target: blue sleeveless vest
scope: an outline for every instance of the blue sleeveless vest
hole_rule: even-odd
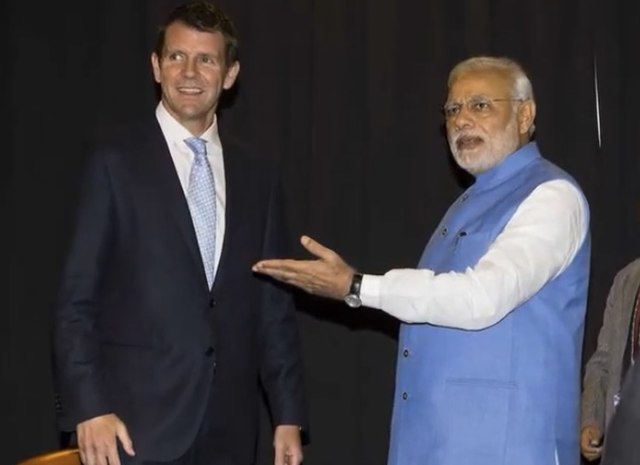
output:
[[[402,324],[400,332],[389,459],[388,465],[556,465],[578,465],[580,460],[578,444],[581,355],[589,273],[590,239],[588,235],[575,258],[566,270],[548,283],[535,295],[493,326],[479,331],[462,330],[423,324]],[[500,165],[478,176],[475,183],[451,206],[426,247],[418,266],[431,269],[438,273],[453,271],[461,272],[477,263],[526,197],[540,184],[550,180],[563,179],[577,185],[569,175],[540,156],[536,143],[529,143],[505,159]]]

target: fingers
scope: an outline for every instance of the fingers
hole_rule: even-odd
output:
[[[583,428],[580,435],[581,443],[586,446],[599,447],[602,437],[602,433],[597,426],[590,425]]]
[[[133,445],[124,423],[115,414],[108,414],[84,421],[77,426],[78,444],[81,459],[84,465],[121,465],[119,458],[117,443],[118,438],[120,440],[126,453],[130,455],[134,455]]]
[[[310,293],[308,286],[301,278],[297,273],[293,272],[284,271],[280,271],[274,270],[273,272],[269,273],[271,276],[283,282],[302,288]]]
[[[85,443],[84,433],[79,427],[76,432],[77,436],[77,440],[79,452],[82,464],[87,465],[91,464],[90,463],[89,458],[85,452],[86,448],[84,445]]]
[[[580,437],[580,443],[582,455],[588,460],[592,461],[597,459],[601,456],[602,448],[600,444],[602,435],[599,428],[592,426],[588,426],[582,429]]]
[[[302,464],[303,460],[303,456],[301,451],[292,451],[290,452],[286,452],[285,455],[285,465],[298,465]]]
[[[317,293],[317,285],[311,280],[307,274],[301,273],[294,271],[289,271],[278,269],[272,269],[264,272],[266,274],[280,281],[299,288],[311,294]]]
[[[259,265],[257,271],[267,275],[277,280],[296,287],[300,288],[308,293],[325,296],[329,295],[325,290],[326,285],[325,281],[315,273],[312,267],[308,267],[301,263],[292,270],[292,267],[282,266],[276,263],[264,263],[263,267]]]
[[[329,261],[334,260],[338,257],[336,253],[332,250],[322,245],[310,237],[305,235],[303,235],[300,240],[301,244],[311,253],[317,257],[324,259]]]
[[[269,276],[280,281],[300,287],[300,270],[304,269],[304,265],[301,263],[297,263],[293,260],[266,260],[258,263],[253,266],[252,270]]]
[[[275,451],[274,458],[274,465],[289,465],[285,463],[284,447],[281,445],[276,443],[274,453]]]
[[[301,449],[293,447],[290,448],[285,445],[276,445],[275,452],[274,465],[300,465],[303,461],[303,457]]]
[[[252,268],[253,271],[271,274],[272,270],[294,272],[301,272],[310,266],[318,262],[326,262],[330,266],[345,267],[346,265],[342,259],[337,253],[321,244],[308,236],[302,236],[300,240],[301,244],[312,254],[321,260],[304,260],[282,259],[272,259],[259,261]]]
[[[121,465],[118,452],[117,447],[114,440],[114,447],[110,448],[107,453],[108,454],[106,458],[109,460],[105,464],[112,465]]]
[[[307,289],[303,286],[305,281],[310,281],[310,277],[314,275],[319,262],[318,260],[309,261],[286,259],[272,259],[260,261],[252,267],[252,271],[264,274],[283,282]]]
[[[325,270],[326,266],[323,262],[317,260],[311,261],[285,260],[266,260],[258,263],[252,267],[253,271],[267,275],[275,279],[285,283],[302,289],[311,294],[322,294],[321,290],[324,286],[324,282],[328,280],[322,277],[326,275],[332,277],[334,272]]]
[[[119,421],[116,430],[116,434],[121,443],[124,450],[129,456],[134,456],[135,452],[133,448],[133,444],[128,432],[127,428],[123,422]]]
[[[254,265],[253,270],[259,272],[274,276],[274,272],[278,274],[282,273],[289,273],[289,274],[301,272],[312,262],[308,261],[285,259],[272,259],[261,261]]]
[[[115,439],[115,436],[109,437],[100,433],[96,434],[92,432],[84,433],[82,441],[79,434],[79,438],[78,442],[81,456],[84,465],[120,465]]]
[[[589,461],[593,461],[598,459],[601,455],[601,449],[599,448],[593,448],[595,449],[588,451],[584,451],[583,449],[583,457]]]

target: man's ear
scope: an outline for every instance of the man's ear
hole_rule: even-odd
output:
[[[536,112],[536,107],[535,102],[531,99],[527,99],[520,104],[518,108],[517,114],[517,118],[519,134],[524,135],[529,133],[530,129],[534,123]]]
[[[154,51],[151,55],[151,62],[154,78],[157,83],[160,83],[160,67],[159,58],[155,52]]]
[[[236,80],[240,70],[240,65],[239,61],[235,61],[227,70],[226,74],[224,78],[223,87],[226,91],[232,87]]]

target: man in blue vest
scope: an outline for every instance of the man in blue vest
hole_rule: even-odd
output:
[[[253,269],[318,295],[345,300],[348,305],[380,309],[401,320],[395,394],[388,465],[577,465],[580,459],[579,440],[580,367],[590,260],[589,208],[586,200],[574,178],[542,157],[535,142],[531,141],[536,110],[531,82],[518,64],[508,58],[474,57],[457,64],[450,73],[444,114],[450,149],[458,165],[475,177],[475,183],[452,204],[426,247],[416,269],[396,269],[379,276],[358,273],[337,254],[304,235],[301,241],[317,260],[270,260],[257,263]]]

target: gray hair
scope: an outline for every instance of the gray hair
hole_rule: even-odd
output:
[[[487,70],[495,70],[505,72],[509,77],[512,83],[511,94],[511,98],[519,101],[530,100],[535,101],[531,82],[521,65],[509,58],[503,57],[477,56],[465,60],[457,64],[451,71],[448,78],[448,87],[462,75],[470,71]],[[529,131],[529,136],[531,136],[535,130],[533,123]]]

